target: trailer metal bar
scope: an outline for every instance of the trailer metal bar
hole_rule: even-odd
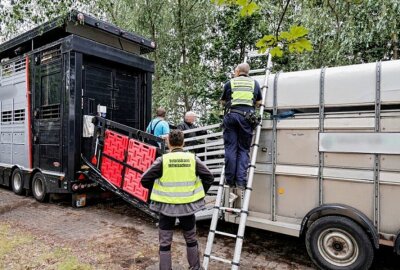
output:
[[[324,130],[325,105],[324,87],[325,85],[325,74],[326,68],[322,66],[320,76],[320,86],[319,113],[319,132],[320,134],[325,131]],[[319,197],[319,205],[323,205],[323,176],[324,160],[324,156],[325,152],[319,151],[319,160],[318,175]]]
[[[185,142],[194,141],[210,138],[219,137],[217,136],[222,136],[223,134],[223,132],[218,132],[216,133],[210,134],[198,136],[195,137],[185,138]]]
[[[273,134],[272,149],[271,148],[272,164],[272,173],[271,178],[272,182],[271,197],[271,219],[272,221],[276,221],[276,166],[277,160],[276,156],[277,150],[277,123],[278,119],[274,117],[272,120],[273,124],[272,130]],[[278,81],[281,71],[280,71],[276,73],[274,80],[273,102],[273,115],[277,115],[277,97]]]
[[[221,126],[221,124],[212,124],[214,125],[203,126],[205,127],[200,127],[196,128],[183,131],[184,134],[189,133],[200,131],[213,129],[216,128],[220,128]]]
[[[375,154],[374,157],[374,224],[379,232],[380,226],[380,185],[379,181],[380,169],[380,154]],[[376,63],[376,87],[375,110],[375,131],[376,133],[380,132],[381,108],[381,61]]]

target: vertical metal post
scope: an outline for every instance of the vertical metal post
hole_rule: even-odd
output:
[[[277,152],[277,97],[278,79],[281,72],[277,72],[274,79],[273,100],[273,112],[272,116],[273,120],[273,125],[272,130],[273,134],[272,149],[271,153],[272,157],[272,173],[271,178],[272,182],[271,195],[271,219],[272,221],[276,221],[276,174]]]
[[[325,106],[324,101],[325,100],[324,95],[324,84],[326,67],[322,67],[321,69],[320,78],[320,90],[319,111],[319,133],[325,132],[324,131],[324,119],[325,115],[324,110]],[[319,197],[319,205],[323,205],[323,178],[324,156],[324,152],[319,151],[319,160],[318,175]]]
[[[379,233],[380,221],[380,186],[379,182],[380,168],[380,154],[375,154],[374,157],[374,224]],[[381,62],[379,61],[376,65],[376,87],[375,110],[375,132],[380,132],[380,125],[381,103]]]

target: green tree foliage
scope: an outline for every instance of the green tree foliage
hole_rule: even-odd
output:
[[[285,50],[291,53],[301,53],[305,51],[312,51],[312,44],[307,38],[308,30],[302,26],[292,25],[289,31],[280,32],[280,27],[286,13],[291,0],[286,0],[286,3],[284,7],[274,34],[265,35],[257,41],[256,46],[259,50],[260,53],[264,53],[268,50],[271,55],[277,57],[282,57]],[[219,5],[236,5],[240,7],[239,15],[243,17],[248,16],[252,16],[256,11],[260,9],[260,6],[252,0],[212,0]]]
[[[163,0],[140,0],[136,1],[123,0],[114,2],[115,7],[118,3],[124,7],[110,9],[113,13],[113,22],[122,27],[152,38],[157,43],[157,50],[152,56],[156,63],[156,70],[153,82],[153,107],[163,106],[167,109],[169,119],[175,123],[180,121],[186,111],[193,110],[202,114],[204,118],[208,118],[207,114],[210,102],[208,85],[210,73],[205,63],[204,52],[208,43],[208,30],[210,26],[212,5],[206,0],[171,0],[167,6]]]
[[[166,107],[171,121],[177,124],[186,110],[193,110],[201,114],[203,122],[217,122],[220,109],[217,104],[222,91],[222,85],[229,77],[235,65],[242,61],[246,50],[253,49],[265,50],[270,47],[274,56],[274,70],[290,71],[392,59],[398,59],[400,23],[400,2],[396,0],[323,0],[201,0],[111,0],[2,0],[0,6],[0,25],[3,38],[9,38],[49,19],[56,17],[72,8],[79,9],[111,22],[129,31],[133,31],[154,40],[158,46],[156,52],[149,55],[157,64],[153,82],[153,107],[162,106]],[[253,69],[265,66],[265,58],[250,63]]]

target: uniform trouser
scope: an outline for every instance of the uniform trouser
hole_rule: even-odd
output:
[[[231,112],[225,115],[223,123],[224,125],[224,135],[223,133],[225,150],[225,175],[226,181],[230,186],[235,184],[245,186],[247,182],[247,171],[250,159],[249,156],[249,152],[251,144],[253,131],[251,126],[244,116],[240,114]]]
[[[159,253],[160,259],[160,270],[172,270],[171,250],[171,246],[173,237],[173,233],[176,220],[176,217],[171,217],[160,214],[159,227],[159,237],[160,249]],[[183,235],[185,239],[186,243],[187,255],[187,259],[191,270],[196,270],[201,269],[199,256],[198,249],[198,245],[196,236],[195,215],[192,215],[179,217],[180,225],[183,231]]]

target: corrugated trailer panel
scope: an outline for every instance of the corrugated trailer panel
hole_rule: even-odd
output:
[[[300,224],[303,217],[307,214],[309,210],[314,208],[318,206],[318,183],[316,178],[310,177],[301,177],[279,174],[277,177],[277,188],[276,192],[277,200],[277,210],[276,214],[279,216],[288,217],[298,219]]]
[[[398,207],[400,204],[400,182],[394,184],[380,184],[380,195],[381,193],[380,200],[380,228],[382,232],[391,234],[395,234],[399,232],[400,216],[400,211],[398,211]],[[400,174],[398,174],[396,178],[400,180]]]
[[[271,214],[271,175],[264,173],[256,173],[254,177],[252,196],[250,200],[249,207],[250,211],[256,212],[264,214]]]
[[[287,129],[289,130],[278,130],[277,135],[277,162],[280,164],[293,164],[314,165],[318,165],[318,147],[315,143],[318,139],[318,130]]]
[[[357,182],[351,181],[354,179],[345,179],[337,180],[326,178],[324,178],[323,185],[324,198],[323,203],[339,203],[351,206],[359,210],[365,214],[373,221],[373,210],[374,186],[372,181]]]
[[[325,106],[339,106],[362,105],[366,105],[375,104],[376,66],[375,62],[370,64],[356,65],[330,68],[326,69],[325,82]]]
[[[325,107],[337,107],[374,105],[375,101],[375,89],[377,74],[377,63],[363,64],[326,68],[324,77],[323,78],[325,90]],[[277,85],[277,107],[280,109],[318,108],[319,104],[320,91],[321,69],[310,70],[284,73],[279,74]],[[400,69],[400,59],[393,61],[384,61],[381,65],[381,98],[382,104],[400,104],[400,78],[397,73]],[[275,75],[271,75],[268,80],[268,90],[266,107],[271,110],[273,106],[273,96]],[[254,77],[262,86],[263,80],[263,76],[256,76]]]
[[[382,72],[381,77],[381,100],[383,104],[400,104],[400,78],[399,74],[400,66],[400,60],[396,61],[386,61],[382,62],[382,66],[381,68]]]
[[[28,150],[28,146],[26,143],[28,140],[28,123],[26,117],[27,111],[26,71],[24,58],[18,58],[7,62],[2,63],[0,75],[0,109],[1,113],[0,124],[0,163],[11,164],[18,164],[21,166],[28,168],[29,166],[29,158],[27,154]]]

